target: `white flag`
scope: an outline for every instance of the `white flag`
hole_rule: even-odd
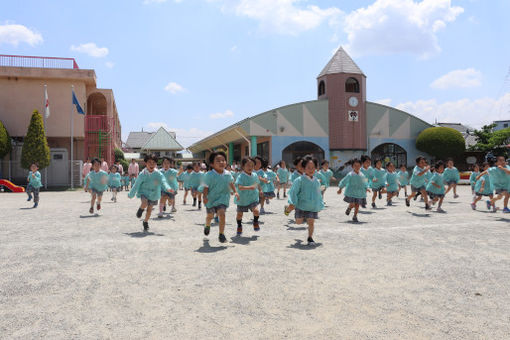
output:
[[[48,99],[47,88],[45,84],[45,117],[46,119],[49,118],[50,114],[49,101]]]

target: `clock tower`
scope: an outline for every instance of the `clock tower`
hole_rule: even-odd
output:
[[[366,121],[366,77],[360,69],[341,46],[325,67],[317,78],[318,92],[318,99],[327,99],[329,106],[329,146],[330,150],[367,150]]]

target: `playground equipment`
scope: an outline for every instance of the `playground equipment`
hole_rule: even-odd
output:
[[[25,188],[20,186],[18,186],[7,180],[1,179],[0,180],[0,187],[5,187],[11,191],[12,192],[25,192]]]

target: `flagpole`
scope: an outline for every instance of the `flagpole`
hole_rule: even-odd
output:
[[[70,163],[71,167],[71,189],[74,189],[73,176],[73,158],[74,154],[73,149],[74,129],[73,121],[74,123],[73,114],[73,104],[72,102],[71,109],[71,117],[70,122],[71,126],[71,151],[70,149],[71,161]],[[72,96],[74,92],[74,85],[72,85]]]
[[[47,90],[47,86],[45,83],[44,87],[45,93],[45,108],[43,117],[43,121],[45,136],[47,140],[47,135],[46,118],[46,108],[47,102],[46,98]],[[44,178],[45,176],[45,182],[44,180],[45,185],[45,189],[47,189],[47,167],[45,167]]]

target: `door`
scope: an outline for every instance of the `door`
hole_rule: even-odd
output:
[[[48,176],[48,186],[70,186],[69,175],[69,168],[68,153],[67,149],[50,149],[50,165],[47,170]]]

